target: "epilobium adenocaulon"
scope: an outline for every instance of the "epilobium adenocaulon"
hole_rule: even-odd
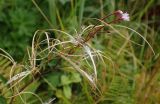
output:
[[[130,19],[129,15],[126,11],[125,14],[123,11],[119,10],[114,13],[117,18],[125,21],[129,21]]]

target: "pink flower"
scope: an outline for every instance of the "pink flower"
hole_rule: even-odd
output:
[[[127,13],[123,13],[121,17],[123,20],[128,21],[130,20],[129,14]]]
[[[127,12],[123,13],[123,11],[119,10],[115,12],[116,17],[119,19],[121,19],[125,21],[129,21],[130,19],[129,14]]]

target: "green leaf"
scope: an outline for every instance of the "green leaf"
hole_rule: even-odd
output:
[[[63,85],[67,85],[71,83],[71,81],[67,75],[62,75],[61,78],[61,84]]]
[[[63,94],[62,90],[58,89],[56,91],[56,97],[61,98],[63,98]]]
[[[64,92],[62,90],[58,89],[57,91],[56,89],[56,97],[61,98],[59,99],[63,100],[64,103],[62,104],[71,104],[71,102],[65,97],[64,96]],[[61,103],[60,102],[60,104],[61,104]]]
[[[49,67],[53,67],[54,66],[57,64],[57,60],[53,60],[49,62],[48,65]]]
[[[6,99],[2,96],[0,96],[0,104],[7,104]]]
[[[63,86],[63,92],[66,98],[70,99],[72,94],[71,89],[72,88],[68,85],[64,85],[66,86]]]
[[[72,75],[70,79],[72,83],[73,82],[76,83],[81,82],[81,78],[79,73],[72,73]]]
[[[80,74],[76,73],[71,73],[73,74],[66,75],[62,75],[61,78],[61,84],[63,85],[67,85],[73,83],[77,83],[81,81]]]
[[[61,86],[60,85],[60,78],[62,74],[61,72],[53,72],[46,75],[48,76],[45,77],[48,82],[55,87]]]

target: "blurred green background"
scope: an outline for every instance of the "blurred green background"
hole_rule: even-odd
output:
[[[55,97],[58,104],[160,104],[160,73],[160,61],[159,57],[160,47],[160,0],[0,0],[0,47],[8,52],[16,61],[21,62],[26,59],[23,57],[27,56],[27,48],[31,47],[32,38],[36,30],[47,29],[57,29],[65,31],[72,34],[75,30],[80,31],[82,26],[92,24],[94,25],[98,23],[91,18],[101,18],[117,10],[121,10],[130,14],[130,22],[117,23],[131,28],[142,34],[152,46],[155,52],[155,56],[151,49],[144,40],[133,32],[123,28],[115,28],[126,36],[132,36],[131,40],[143,46],[132,44],[126,40],[119,37],[115,33],[103,36],[103,34],[92,40],[92,45],[97,49],[102,50],[105,54],[111,58],[115,65],[114,69],[105,59],[106,65],[106,69],[98,63],[98,75],[100,91],[104,92],[100,96],[93,91],[87,82],[76,73],[69,73],[65,70],[54,70],[52,69],[55,63],[54,61],[49,63],[40,63],[40,69],[47,71],[54,71],[45,76],[46,80],[55,86],[56,90],[52,93],[53,89],[49,88],[45,81],[36,77],[38,81],[34,84],[34,92],[38,93],[40,97],[44,98],[45,100],[51,97]],[[62,95],[62,87],[67,89],[70,97],[72,92],[72,98],[67,98],[67,95]],[[66,83],[62,83],[57,79],[62,78],[69,86],[65,86]],[[34,104],[36,104],[33,98],[27,98]],[[0,66],[7,66],[1,61]],[[0,101],[3,102],[2,98],[0,96]],[[60,63],[61,68],[64,64]],[[109,20],[114,18],[109,18]]]

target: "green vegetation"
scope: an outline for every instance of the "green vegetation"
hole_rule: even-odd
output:
[[[54,103],[59,104],[160,104],[160,60],[159,56],[160,48],[160,38],[159,34],[160,30],[160,25],[159,21],[160,17],[160,2],[156,0],[87,0],[7,0],[0,0],[0,33],[1,37],[0,52],[0,104],[50,104]],[[117,10],[127,11],[130,17],[130,21],[123,21],[119,14],[117,14]],[[103,18],[112,13],[112,15],[104,19]]]

